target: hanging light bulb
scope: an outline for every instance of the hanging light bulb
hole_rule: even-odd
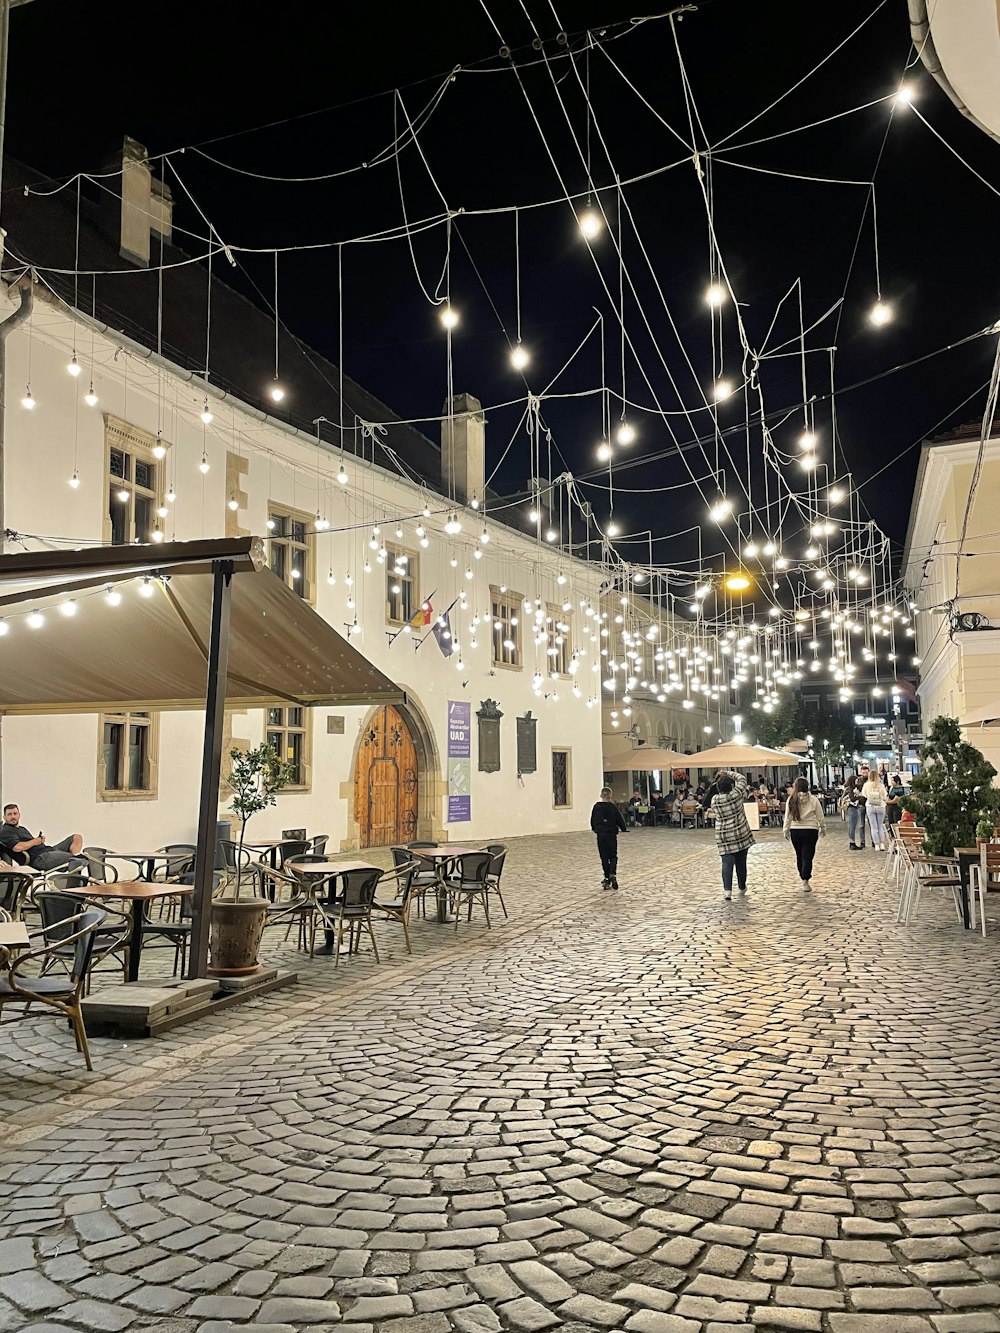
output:
[[[835,504],[842,502],[845,497],[845,492],[840,486],[834,486],[829,489],[828,494],[828,503]]]
[[[77,613],[77,604],[75,600],[70,599],[60,605],[59,609],[61,614],[69,619]]]
[[[746,558],[751,559],[755,558],[759,552],[759,548],[757,544],[751,542],[746,545],[744,549],[744,554]]]
[[[623,419],[618,428],[616,434],[616,439],[619,444],[623,446],[627,446],[634,442],[636,435],[636,431],[628,422]]]
[[[176,493],[172,485],[168,490],[165,497],[168,503],[174,503],[176,500]]]
[[[200,416],[201,421],[206,425],[210,424],[213,419],[213,414],[209,407],[207,396],[206,396]]]
[[[169,511],[165,505],[160,505],[157,510],[157,516],[162,519],[167,517]]]
[[[490,540],[490,535],[488,531],[484,525],[483,531],[480,536],[480,542],[484,545],[488,544]]]
[[[237,511],[239,507],[239,502],[233,495],[228,502],[228,508],[232,511]]]
[[[578,215],[578,225],[583,236],[589,240],[598,236],[603,229],[603,221],[599,213],[589,206]]]
[[[157,442],[153,447],[152,452],[155,459],[161,460],[166,456],[166,448],[163,444],[158,434]]]
[[[596,452],[598,460],[602,462],[608,461],[612,456],[612,450],[610,444],[606,441],[602,441],[598,446]]]
[[[26,392],[21,401],[22,407],[27,410],[33,410],[36,404],[31,392],[30,383],[26,387]]]
[[[705,292],[705,301],[712,308],[717,308],[725,302],[726,298],[726,289],[719,283],[713,282],[708,285]]]
[[[732,513],[732,502],[725,497],[721,497],[711,507],[709,513],[714,522],[720,523]]]
[[[275,379],[269,389],[269,395],[274,403],[280,403],[286,395],[284,387]]]
[[[445,329],[450,330],[456,327],[459,322],[459,314],[450,304],[446,304],[442,309],[439,316],[440,322]]]
[[[798,438],[798,442],[799,448],[806,451],[815,449],[818,441],[815,433],[810,430],[804,430]]]
[[[608,523],[605,529],[605,535],[609,538],[615,537],[620,531],[619,527],[615,521],[612,518]]]
[[[207,474],[210,469],[210,465],[206,454],[203,453],[199,466],[199,471],[203,474]]]
[[[527,350],[523,347],[519,341],[515,347],[510,350],[510,363],[513,369],[518,370],[522,370],[528,366],[530,359],[530,355]]]
[[[325,516],[321,516],[317,511],[314,522],[316,531],[325,531],[331,526]]]
[[[894,100],[896,107],[904,107],[911,104],[914,95],[912,87],[906,84],[902,84],[899,88],[895,96]]]
[[[74,350],[70,361],[67,367],[68,373],[75,378],[81,374],[82,368],[78,362],[75,350]]]
[[[719,402],[723,401],[731,396],[733,392],[733,386],[731,381],[723,378],[715,382],[712,391],[712,395],[715,401]]]
[[[528,517],[530,522],[535,523],[539,520],[539,515],[538,510],[533,506],[529,511]]]
[[[151,534],[152,541],[157,544],[161,543],[164,539],[164,533],[159,527],[155,527]]]
[[[119,489],[116,493],[117,500],[121,503],[126,503],[129,499],[129,491],[126,489]]]
[[[891,305],[878,298],[876,302],[869,311],[868,319],[871,324],[876,327],[881,327],[887,325],[893,319],[893,310]]]
[[[344,466],[343,461],[341,461],[339,467],[336,479],[339,484],[346,485],[348,481],[348,475]]]
[[[422,511],[422,514],[425,518],[430,516],[431,512],[429,505],[429,503],[425,501]]]
[[[555,530],[550,528],[546,531],[545,540],[550,543],[555,543],[559,537]]]
[[[73,474],[69,481],[70,488],[78,489],[80,485],[80,479],[78,473],[75,469]]]
[[[27,623],[29,627],[36,630],[42,628],[45,623],[45,618],[39,611],[35,610],[27,616]]]
[[[93,382],[91,381],[88,391],[84,396],[85,404],[91,407],[95,406],[98,402],[98,398],[94,390]]]
[[[140,595],[146,598],[152,597],[154,590],[154,583],[149,577],[145,577],[140,585],[139,590]]]
[[[799,459],[800,466],[807,471],[814,470],[818,465],[818,461],[815,455],[811,453],[807,453]]]
[[[449,515],[444,528],[445,532],[449,535],[457,535],[461,530],[461,523],[453,510]]]

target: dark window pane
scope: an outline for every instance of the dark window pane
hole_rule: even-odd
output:
[[[303,757],[302,753],[304,737],[301,732],[289,732],[287,736],[286,760],[292,765],[293,775],[291,780],[294,785],[303,785],[304,779],[303,765],[302,761]]]
[[[121,753],[123,725],[119,723],[108,723],[104,724],[103,743],[103,754],[105,777],[104,781],[105,789],[110,790],[120,790]]]
[[[279,543],[271,541],[270,561],[271,569],[280,578],[284,579],[286,571],[286,548]]]
[[[303,723],[303,710],[300,708],[289,708],[287,711],[287,718],[286,725],[290,727],[302,727]]]
[[[133,790],[148,790],[149,786],[147,756],[148,727],[143,724],[138,725],[132,724],[129,729],[130,733],[128,763],[128,789]]]
[[[110,474],[114,477],[122,478],[124,479],[128,477],[128,458],[126,454],[119,450],[112,449],[110,452]]]
[[[153,506],[151,499],[136,493],[134,499],[134,538],[141,542],[149,542],[154,525]]]
[[[291,586],[302,596],[306,596],[305,559],[305,552],[298,548],[290,548],[292,580]]]
[[[552,755],[552,781],[554,806],[566,806],[568,802],[568,753],[556,751]]]
[[[156,464],[144,460],[136,459],[134,467],[135,484],[151,491],[155,490],[156,476]]]
[[[282,738],[282,733],[269,731],[267,734],[267,742],[277,753],[280,757],[283,743]]]
[[[117,488],[113,486],[109,493],[109,512],[111,527],[111,544],[126,544],[128,540],[128,505],[120,502],[117,498]]]
[[[290,529],[293,540],[301,542],[305,542],[306,530],[306,526],[301,520],[292,520],[290,524]]]
[[[267,712],[267,720],[268,726],[280,726],[282,722],[282,708],[270,708]]]

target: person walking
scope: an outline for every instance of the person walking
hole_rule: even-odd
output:
[[[812,891],[811,879],[814,859],[819,837],[825,836],[826,828],[822,803],[810,793],[808,780],[801,777],[795,783],[792,793],[787,801],[783,827],[785,839],[790,840],[795,851],[798,872],[804,891]]]
[[[865,799],[865,813],[870,830],[873,849],[880,851],[885,851],[886,789],[877,772],[872,772],[860,791]]]
[[[710,805],[715,817],[715,830],[717,845],[721,858],[722,877],[725,901],[731,901],[734,870],[740,894],[747,892],[747,853],[755,841],[744,811],[744,801],[748,793],[748,783],[740,773],[724,772],[719,775],[716,782],[717,791]]]
[[[628,832],[624,817],[612,798],[612,790],[605,786],[601,791],[599,800],[593,807],[591,817],[591,827],[596,836],[599,855],[601,860],[603,874],[602,889],[618,890],[617,871],[618,847],[618,832]]]
[[[847,779],[843,796],[840,803],[841,812],[846,813],[850,850],[863,850],[865,845],[865,799],[858,779],[853,775]]]

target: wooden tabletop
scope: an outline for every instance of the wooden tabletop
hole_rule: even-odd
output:
[[[40,872],[28,864],[22,865],[11,865],[4,863],[0,863],[0,874],[10,872],[23,874],[29,876],[37,876]]]
[[[441,844],[431,848],[414,848],[411,853],[414,858],[435,859],[450,859],[468,854],[482,853],[483,848],[470,846]]]
[[[254,850],[272,848],[287,842],[301,841],[310,842],[310,839],[298,839],[272,838],[266,839],[256,840],[252,842],[245,840],[243,844],[244,848]]]
[[[146,881],[122,881],[111,883],[88,881],[85,885],[70,891],[80,896],[109,899],[141,900],[189,894],[193,893],[193,886],[170,883],[153,883]]]
[[[28,929],[24,922],[15,921],[13,922],[0,922],[0,946],[29,945]]]
[[[355,870],[376,870],[380,868],[364,861],[317,861],[303,862],[291,857],[286,863],[286,867],[300,874],[337,874]]]

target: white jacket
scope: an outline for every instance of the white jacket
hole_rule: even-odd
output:
[[[825,818],[821,802],[814,796],[809,793],[800,793],[798,797],[799,809],[799,819],[793,819],[790,811],[791,797],[786,803],[783,827],[786,833],[792,829],[804,829],[817,830],[821,835],[825,834]]]
[[[862,788],[862,793],[866,799],[867,807],[884,808],[886,804],[886,790],[880,779],[876,778],[867,781]]]

